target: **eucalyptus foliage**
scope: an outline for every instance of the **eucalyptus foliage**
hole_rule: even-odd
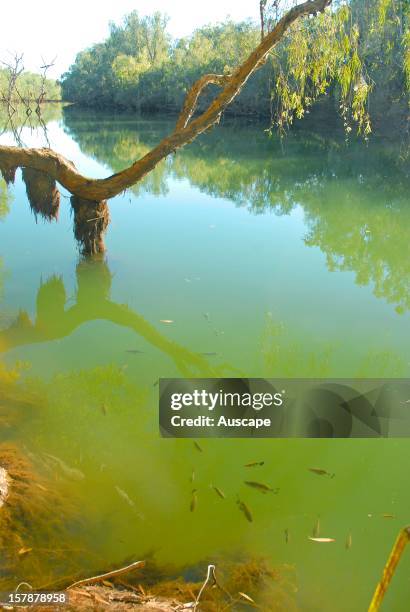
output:
[[[312,18],[306,18],[295,23],[273,56],[272,61],[276,78],[272,96],[275,106],[273,122],[282,130],[292,124],[295,118],[301,119],[319,98],[333,93],[336,98],[346,133],[352,132],[352,124],[356,124],[358,132],[366,137],[371,131],[369,104],[373,89],[378,86],[387,86],[385,70],[389,66],[390,73],[389,78],[399,84],[400,95],[409,100],[410,82],[410,7],[408,0],[346,0],[337,3],[333,9]]]

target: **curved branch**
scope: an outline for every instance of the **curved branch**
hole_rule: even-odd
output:
[[[259,45],[226,81],[225,86],[206,111],[194,120],[189,121],[201,92],[210,81],[210,75],[206,75],[196,83],[188,94],[183,110],[173,133],[164,139],[146,155],[122,171],[103,179],[93,179],[85,177],[78,172],[73,163],[50,149],[24,149],[16,147],[0,146],[0,169],[18,167],[30,167],[48,174],[72,193],[87,200],[99,201],[113,197],[142,179],[148,173],[162,160],[177,149],[188,143],[218,122],[223,112],[239,93],[252,74],[264,64],[270,51],[282,38],[291,25],[300,17],[322,12],[333,0],[306,0],[305,2],[290,9],[282,18],[271,32],[265,36]],[[212,75],[214,79],[219,75]]]
[[[226,85],[231,77],[227,75],[206,74],[197,80],[188,93],[185,99],[184,105],[176,125],[176,130],[184,129],[187,125],[192,116],[195,111],[199,97],[202,92],[208,85],[213,84],[221,86]]]

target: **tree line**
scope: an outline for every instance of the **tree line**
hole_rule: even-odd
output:
[[[336,2],[334,10],[312,18],[307,17],[293,26],[262,68],[251,78],[229,110],[233,114],[269,116],[282,129],[309,113],[312,106],[340,114],[347,133],[355,123],[364,134],[371,132],[371,120],[402,129],[409,111],[410,71],[410,0],[347,0]],[[167,30],[168,19],[160,13],[142,17],[134,10],[118,25],[111,22],[109,36],[105,41],[80,52],[68,72],[63,75],[61,86],[64,99],[87,107],[128,109],[139,111],[180,111],[186,93],[196,80],[206,73],[228,74],[255,48],[261,37],[261,26],[250,21],[236,23],[231,20],[197,29],[191,36],[173,40]],[[273,27],[279,16],[277,1],[270,6],[262,2],[260,7],[267,7],[266,20],[262,21],[264,28]],[[201,99],[200,109],[206,107],[213,93],[211,88]]]

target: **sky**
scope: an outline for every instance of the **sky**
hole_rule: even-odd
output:
[[[124,15],[136,9],[141,16],[158,11],[167,14],[170,19],[168,30],[175,37],[187,36],[196,28],[208,23],[214,23],[228,16],[237,21],[249,18],[258,21],[259,0],[207,0],[200,2],[193,0],[59,0],[15,0],[2,3],[0,14],[0,60],[8,61],[15,52],[24,53],[24,65],[26,69],[38,72],[43,60],[47,63],[51,62],[56,56],[55,65],[48,75],[57,79],[72,64],[78,52],[107,37],[109,21],[121,22]]]

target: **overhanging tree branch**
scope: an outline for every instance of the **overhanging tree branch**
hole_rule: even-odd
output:
[[[198,79],[186,96],[183,108],[178,119],[176,126],[176,130],[180,130],[185,128],[194,113],[196,109],[199,97],[204,89],[211,84],[222,86],[226,85],[229,81],[231,77],[230,75],[225,75],[207,74]]]
[[[217,123],[225,110],[237,96],[252,74],[264,64],[270,51],[283,37],[291,25],[301,17],[322,12],[333,0],[307,0],[291,9],[282,17],[273,30],[264,37],[259,45],[237,69],[228,77],[221,75],[206,75],[197,81],[188,93],[174,131],[147,154],[122,171],[104,179],[93,179],[85,177],[75,168],[74,164],[50,149],[24,149],[17,147],[0,146],[0,168],[4,176],[10,176],[16,167],[27,167],[44,172],[67,189],[74,195],[93,202],[97,202],[113,197],[142,179],[148,173],[162,160],[177,149],[188,143]],[[213,82],[223,88],[206,110],[197,119],[191,120],[199,97],[204,88]]]

